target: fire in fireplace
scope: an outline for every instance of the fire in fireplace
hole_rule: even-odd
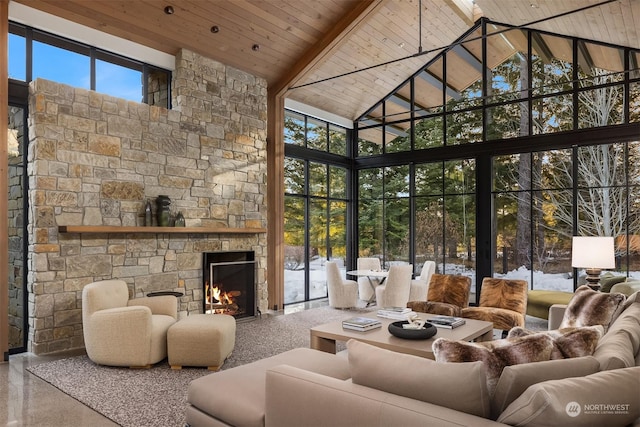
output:
[[[253,251],[235,251],[231,252],[212,252],[204,253],[203,266],[203,307],[205,313],[217,313],[233,315],[236,319],[255,316],[256,311],[255,290],[255,255]]]

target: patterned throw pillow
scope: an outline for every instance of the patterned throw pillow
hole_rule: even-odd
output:
[[[556,330],[536,332],[519,327],[512,328],[509,332],[507,339],[511,339],[524,336],[529,336],[537,334],[544,334],[549,336],[553,339],[554,349],[551,354],[550,360],[587,356],[592,355],[600,339],[604,333],[604,328],[600,325],[575,328],[565,328]]]
[[[577,327],[599,325],[603,325],[605,334],[610,325],[618,316],[622,310],[626,299],[625,295],[617,293],[605,293],[592,290],[587,285],[583,285],[576,290],[565,311],[564,316],[559,328]]]
[[[478,343],[450,340],[442,337],[435,340],[432,347],[437,362],[467,362],[482,361],[485,366],[489,396],[493,395],[496,385],[504,367],[517,364],[550,360],[551,353],[554,348],[553,340],[550,336],[543,334],[536,334],[512,339],[504,339]]]

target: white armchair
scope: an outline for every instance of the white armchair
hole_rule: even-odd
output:
[[[329,261],[325,263],[326,273],[328,297],[330,306],[336,308],[351,308],[356,307],[358,296],[358,285],[356,281],[343,279],[336,263]]]
[[[375,291],[374,290],[380,283],[379,279],[367,276],[367,277],[358,277],[358,288],[359,298],[364,301],[371,301]],[[364,270],[381,271],[381,262],[379,258],[371,257],[359,257],[357,260],[357,270]]]
[[[384,283],[376,288],[376,299],[378,307],[406,307],[409,300],[410,289],[413,272],[413,264],[407,264],[405,265],[394,265],[389,268],[388,275]]]
[[[425,261],[422,268],[420,276],[412,280],[411,283],[409,301],[417,301],[426,300],[426,298],[428,291],[429,282],[432,276],[435,272],[436,265],[434,261]]]
[[[123,280],[106,280],[89,284],[84,287],[82,295],[82,311],[84,340],[88,357],[97,364],[113,366],[149,367],[167,357],[167,329],[177,321],[177,298],[173,296],[160,296],[129,299],[128,285]]]

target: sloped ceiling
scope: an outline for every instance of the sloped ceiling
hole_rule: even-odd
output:
[[[271,90],[283,90],[288,98],[350,120],[357,118],[416,71],[425,63],[471,28],[478,17],[485,16],[494,21],[637,48],[640,44],[636,22],[640,22],[640,0],[598,1],[588,0],[467,0],[137,0],[11,0],[57,16],[173,55],[183,47],[266,79]]]

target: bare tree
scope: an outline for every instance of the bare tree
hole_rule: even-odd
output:
[[[532,189],[533,195],[526,191],[507,193],[507,197],[513,197],[517,204],[516,259],[519,265],[526,265],[530,254],[536,257],[537,264],[542,267],[547,254],[556,242],[549,239],[543,231],[551,232],[558,236],[570,237],[572,233],[573,215],[573,206],[577,207],[577,227],[579,235],[619,236],[627,234],[627,229],[636,230],[640,228],[640,217],[628,214],[629,203],[625,182],[636,182],[640,177],[636,167],[625,171],[625,144],[613,143],[603,145],[579,147],[574,159],[570,150],[557,150],[539,155],[519,155],[517,174],[498,176],[505,180],[504,188],[509,187],[508,183],[517,183],[521,190]],[[591,128],[618,123],[622,109],[619,85],[597,87],[583,91],[578,94],[579,115],[579,128]],[[604,70],[592,69],[588,81],[590,85],[597,86],[610,82],[611,76]],[[571,117],[573,113],[573,103],[566,103],[554,113],[559,117]],[[634,146],[629,145],[629,156],[637,156]],[[578,198],[574,200],[572,189],[575,183]],[[545,124],[534,121],[533,126],[541,129]],[[527,125],[526,121],[520,121],[521,130]],[[532,250],[530,245],[533,239],[536,250]],[[541,110],[537,117],[544,117]]]

